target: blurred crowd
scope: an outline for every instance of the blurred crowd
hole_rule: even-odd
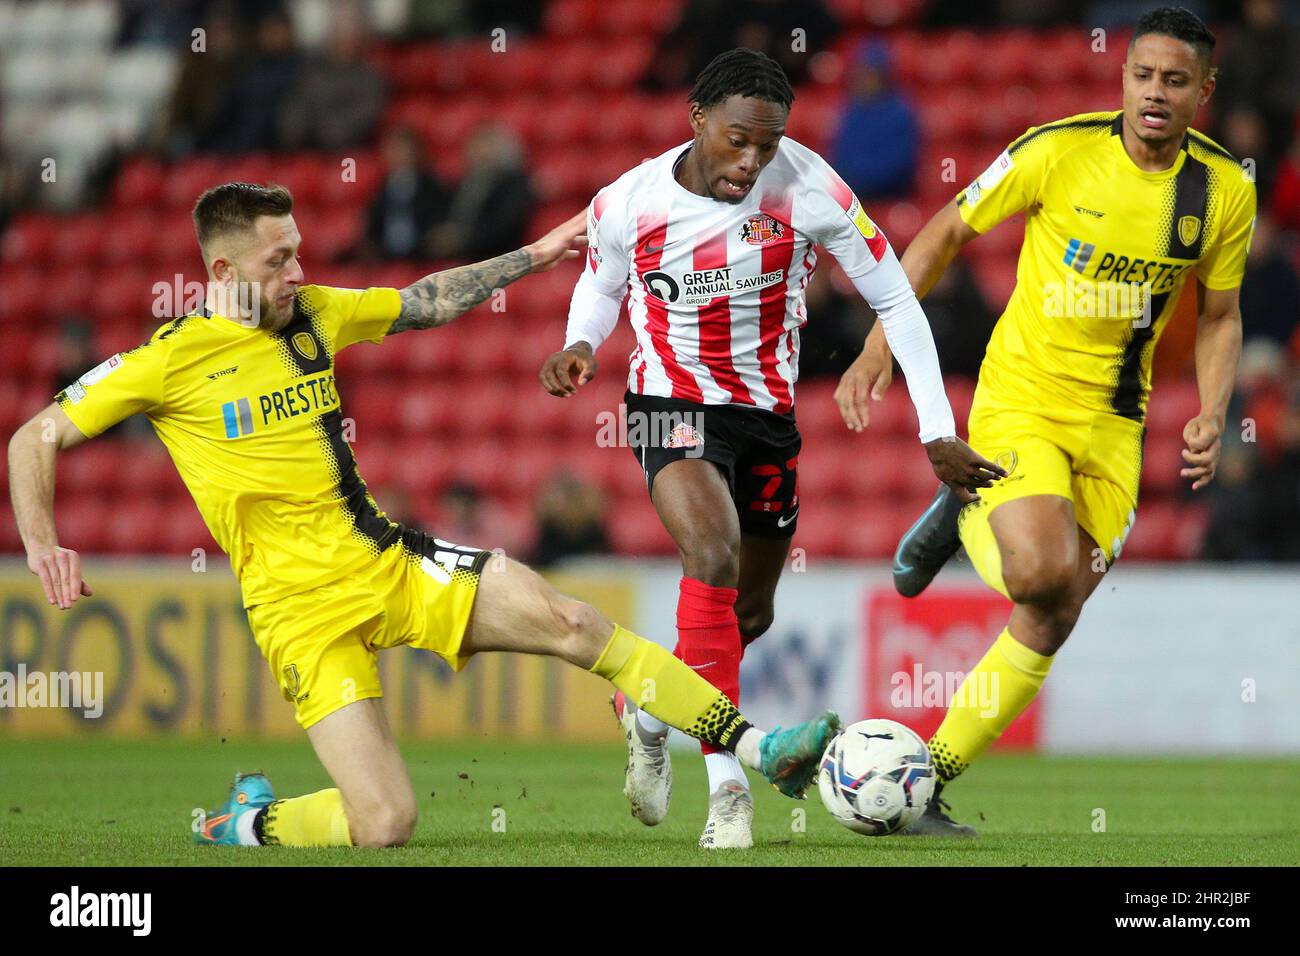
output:
[[[122,157],[145,149],[169,161],[198,153],[233,154],[378,147],[385,172],[347,258],[363,263],[483,258],[520,245],[537,200],[525,149],[507,128],[487,122],[461,143],[433,142],[413,127],[380,128],[389,90],[369,53],[377,39],[480,37],[501,26],[523,35],[538,30],[544,4],[506,0],[236,0],[119,0],[114,49],[187,51],[196,42],[192,24],[203,23],[204,57],[181,56],[132,143],[102,146],[54,202],[73,209],[101,198]],[[1242,297],[1246,344],[1218,480],[1208,494],[1212,514],[1204,556],[1220,560],[1300,560],[1300,66],[1300,11],[1280,0],[1184,1],[1217,29],[1220,81],[1203,128],[1232,152],[1254,160],[1260,212]],[[828,158],[866,204],[912,196],[924,136],[916,105],[896,80],[886,31],[847,51],[840,110],[828,139]],[[739,44],[764,49],[783,63],[796,83],[807,79],[811,52],[836,42],[836,6],[817,0],[690,0],[661,39],[640,86],[653,91],[684,89],[713,54]],[[504,541],[544,565],[569,555],[607,552],[602,495],[573,475],[559,475],[539,495],[531,529],[498,527],[492,502],[470,483],[452,483],[430,512],[387,491],[395,513],[424,521],[452,539]],[[931,0],[920,15],[922,27],[1050,26],[1065,23],[1125,25],[1150,8],[1155,0],[1000,0],[987,4]],[[924,300],[945,372],[975,377],[1001,303],[989,301],[963,256]],[[836,268],[819,269],[807,291],[810,322],[803,334],[802,376],[837,377],[857,354],[874,317]],[[0,163],[0,223],[32,201],[36,167],[10,148]],[[85,321],[71,316],[63,323],[58,388],[97,361]],[[1185,336],[1157,373],[1191,374],[1195,364]],[[444,150],[459,152],[454,181],[438,175]],[[802,49],[792,50],[791,31],[802,31]],[[119,430],[129,438],[136,429],[126,422]]]

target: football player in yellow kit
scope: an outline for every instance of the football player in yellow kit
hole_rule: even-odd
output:
[[[508,283],[580,255],[585,212],[535,242],[501,257],[424,277],[404,289],[350,290],[303,284],[292,197],[284,187],[231,183],[206,190],[194,207],[194,222],[209,278],[205,308],[161,325],[148,342],[89,370],[13,436],[8,453],[15,513],[32,571],[40,576],[49,603],[65,609],[90,592],[75,551],[60,546],[52,514],[56,453],[94,437],[132,413],[147,415],[238,577],[253,636],[336,787],[289,799],[276,799],[264,774],[239,774],[225,806],[208,815],[194,836],[198,843],[390,846],[407,842],[417,821],[416,795],[383,711],[376,651],[403,645],[431,650],[457,671],[478,651],[512,651],[556,656],[601,675],[671,725],[731,751],[791,796],[803,793],[838,722],[834,714],[770,735],[754,729],[722,694],[667,651],[606,619],[592,607],[560,594],[527,567],[476,547],[455,544],[389,520],[366,490],[347,440],[334,375],[334,355],[351,344],[446,324]]]
[[[900,542],[894,564],[895,587],[908,598],[921,592],[962,543],[983,580],[1015,603],[1009,622],[955,695],[930,744],[941,786],[954,780],[1033,700],[1087,599],[1120,552],[1135,518],[1153,350],[1189,277],[1198,284],[1196,367],[1202,407],[1184,428],[1183,475],[1197,491],[1213,479],[1241,342],[1239,294],[1255,212],[1255,186],[1235,158],[1189,125],[1214,91],[1213,35],[1196,16],[1181,8],[1160,8],[1139,20],[1123,67],[1123,110],[1079,115],[1030,129],[924,227],[901,259],[917,294],[924,297],[962,246],[1016,213],[1027,221],[1014,291],[987,347],[968,424],[970,445],[1009,474],[965,506],[945,487]],[[868,417],[868,395],[880,396],[889,382],[890,356],[883,336],[873,330],[864,353],[839,384],[837,397],[848,426],[861,429]],[[947,818],[937,796],[910,834],[974,836],[974,830]],[[969,690],[992,679],[1000,692],[991,714]]]

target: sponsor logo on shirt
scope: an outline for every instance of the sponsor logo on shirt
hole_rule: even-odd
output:
[[[87,386],[102,380],[115,371],[121,366],[122,360],[121,354],[117,353],[82,375],[78,381],[82,386]]]
[[[740,228],[740,238],[748,244],[760,246],[781,239],[784,235],[784,225],[773,217],[769,215],[757,215],[749,218]]]
[[[865,241],[873,239],[879,234],[877,228],[868,215],[855,195],[846,213]]]
[[[1014,165],[1009,152],[1004,150],[994,161],[965,191],[965,197],[968,204],[972,206],[977,204],[983,192],[994,188],[1006,175]]]
[[[704,270],[688,272],[678,278],[666,272],[657,270],[644,274],[643,281],[648,293],[668,303],[680,303],[688,306],[706,304],[719,297],[733,295],[773,285],[784,281],[786,277],[785,269],[778,269],[755,276],[733,277],[731,266],[718,269]]]
[[[293,384],[259,395],[255,398],[241,398],[222,404],[222,418],[226,438],[231,439],[243,437],[253,433],[256,427],[262,427],[304,415],[317,414],[337,408],[339,401],[332,373],[304,379]]]
[[[241,398],[235,401],[224,403],[222,407],[222,414],[226,438],[236,438],[253,433],[253,425],[250,404],[248,398]]]

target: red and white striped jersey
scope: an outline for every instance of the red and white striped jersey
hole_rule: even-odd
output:
[[[851,279],[867,274],[885,258],[888,243],[849,188],[817,153],[786,137],[743,201],[734,205],[692,193],[675,181],[674,165],[690,146],[686,143],[636,167],[599,192],[589,208],[589,251],[583,283],[593,283],[601,295],[618,298],[627,292],[629,316],[639,343],[631,356],[628,386],[633,393],[678,398],[705,404],[742,404],[784,413],[792,410],[798,370],[799,330],[807,320],[804,291],[816,265],[815,244],[832,253]]]

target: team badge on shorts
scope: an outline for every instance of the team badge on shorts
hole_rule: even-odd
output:
[[[1018,463],[1018,457],[1017,453],[1013,448],[999,453],[994,460],[996,464],[1004,469],[1007,477],[1010,477],[1014,472]]]
[[[297,698],[300,687],[300,679],[298,670],[295,663],[284,666],[283,671],[285,682],[285,686],[292,697]]]
[[[663,445],[664,449],[694,448],[702,446],[704,442],[704,438],[694,426],[684,422],[675,425],[669,435],[664,438]]]
[[[740,228],[740,238],[751,245],[762,245],[782,238],[784,234],[784,228],[783,224],[770,215],[758,215],[750,217]]]
[[[315,340],[310,333],[304,332],[298,332],[292,336],[291,342],[295,350],[306,359],[313,362],[317,357],[318,353],[317,345]]]

